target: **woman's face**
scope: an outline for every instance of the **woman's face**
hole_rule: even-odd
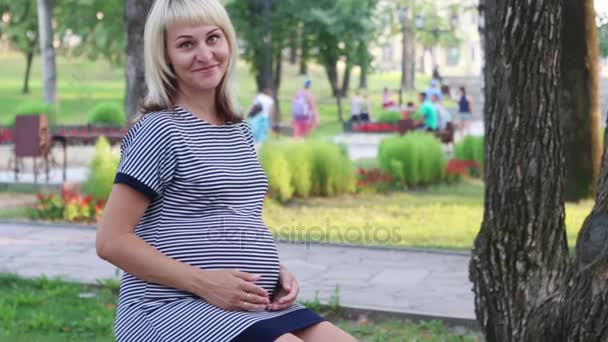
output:
[[[168,62],[172,65],[177,78],[178,88],[182,89],[186,88],[195,91],[204,91],[213,90],[218,86],[225,74],[229,63],[230,49],[225,35],[219,27],[208,25],[194,25],[183,23],[177,23],[168,27],[166,33],[166,46]]]

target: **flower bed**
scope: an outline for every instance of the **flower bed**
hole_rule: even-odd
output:
[[[63,186],[59,195],[53,194],[37,194],[37,203],[27,211],[30,219],[49,221],[62,221],[92,223],[97,222],[101,216],[106,200],[96,199],[91,196],[84,196],[75,191]]]
[[[365,123],[354,124],[352,128],[352,132],[371,133],[392,133],[397,131],[397,127],[393,124],[389,123],[373,122]]]

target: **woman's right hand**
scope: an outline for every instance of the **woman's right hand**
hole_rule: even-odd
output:
[[[204,299],[208,302],[222,309],[232,311],[260,311],[266,309],[270,301],[267,291],[255,284],[262,276],[236,270],[228,269],[222,269],[220,270],[202,270],[196,273],[193,288],[191,292]]]

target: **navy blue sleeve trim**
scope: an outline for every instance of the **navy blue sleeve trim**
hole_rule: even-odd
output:
[[[114,182],[116,184],[123,184],[127,185],[140,192],[147,196],[151,201],[160,195],[151,188],[137,179],[129,175],[120,172],[116,174]]]

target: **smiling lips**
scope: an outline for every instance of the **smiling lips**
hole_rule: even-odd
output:
[[[208,72],[212,70],[218,66],[217,63],[216,65],[212,65],[201,68],[194,70],[196,72]]]

